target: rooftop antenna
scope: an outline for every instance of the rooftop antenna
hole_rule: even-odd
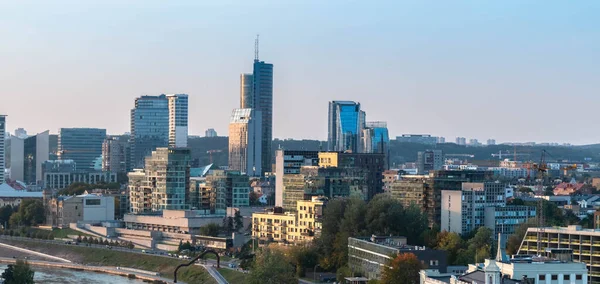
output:
[[[255,44],[255,62],[258,62],[259,60],[259,34],[256,35]]]

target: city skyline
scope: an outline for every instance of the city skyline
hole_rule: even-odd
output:
[[[34,134],[48,129],[55,135],[60,128],[82,127],[105,128],[111,134],[128,132],[131,103],[136,97],[166,93],[187,93],[190,99],[190,111],[188,132],[193,136],[213,127],[218,133],[227,133],[230,110],[239,106],[239,72],[250,70],[255,35],[261,34],[260,58],[277,66],[273,106],[273,138],[327,139],[327,101],[352,100],[369,110],[370,120],[387,121],[391,138],[406,133],[430,133],[453,141],[455,137],[475,137],[481,141],[492,138],[499,142],[567,142],[575,144],[592,144],[600,142],[600,135],[588,130],[595,128],[595,105],[599,103],[594,82],[599,42],[593,13],[600,4],[592,2],[578,6],[555,2],[501,3],[468,4],[464,2],[440,3],[433,9],[428,4],[384,2],[378,5],[356,3],[342,6],[333,1],[329,3],[307,2],[284,5],[262,2],[255,6],[184,2],[170,4],[139,2],[123,5],[113,1],[96,8],[86,2],[71,5],[2,3],[0,22],[5,29],[5,38],[12,44],[0,47],[4,67],[0,76],[6,79],[0,90],[3,94],[0,114],[7,114],[7,132],[22,127]],[[566,106],[577,109],[577,123],[560,117]],[[542,117],[550,123],[535,123]],[[309,15],[313,21],[303,21]]]

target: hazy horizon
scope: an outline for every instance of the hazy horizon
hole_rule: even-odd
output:
[[[386,1],[364,2],[331,1],[252,1],[202,1],[90,1],[0,2],[0,29],[4,44],[0,45],[0,114],[7,114],[7,132],[22,127],[32,134],[47,130],[56,134],[61,127],[105,127],[110,134],[129,132],[129,113],[137,96],[167,93],[189,93],[189,134],[203,136],[206,129],[214,128],[220,136],[227,136],[230,112],[239,106],[239,74],[252,71],[255,34],[260,34],[260,59],[274,64],[274,138],[314,139],[327,140],[327,102],[333,100],[352,100],[360,102],[368,121],[387,121],[391,139],[404,133],[441,135],[452,143],[456,137],[476,138],[484,144],[490,137],[498,142],[553,142],[579,144],[600,144],[600,133],[595,133],[596,111],[600,98],[597,94],[600,36],[597,14],[600,2],[521,1],[483,2]]]

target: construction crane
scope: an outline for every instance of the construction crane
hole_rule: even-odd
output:
[[[538,164],[532,164],[533,169],[537,171],[537,176],[536,195],[543,195],[543,186],[544,178],[548,170],[548,166],[546,162],[546,156],[547,152],[546,150],[542,150],[540,161]],[[544,205],[543,198],[538,198],[537,205],[537,225],[538,229],[537,236],[537,253],[540,254],[542,253],[541,243],[544,231],[545,222]]]
[[[207,150],[209,151],[205,152],[209,154],[209,159],[211,165],[213,162],[213,153],[219,153],[223,151],[221,150]]]

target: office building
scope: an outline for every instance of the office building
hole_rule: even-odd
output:
[[[81,182],[90,184],[107,183],[117,183],[117,175],[115,172],[101,171],[83,171],[77,170],[75,162],[71,160],[49,160],[42,163],[42,174],[43,180],[42,187],[45,189],[51,189],[58,190],[66,188],[71,184],[77,182]]]
[[[348,151],[355,153],[361,152],[360,151],[361,138],[364,127],[364,112],[361,111],[360,107],[360,103],[349,101],[329,101],[328,126],[328,150],[341,152]]]
[[[85,192],[84,194],[73,196],[61,196],[48,200],[46,206],[48,210],[46,216],[47,220],[47,224],[54,227],[69,228],[71,223],[99,223],[103,221],[110,221],[115,220],[115,210],[114,197],[110,196],[104,196],[101,194],[92,194]]]
[[[88,128],[61,128],[58,137],[58,156],[60,160],[73,160],[76,164],[78,171],[93,171],[94,169],[95,161],[102,156],[102,145],[106,137],[106,129]]]
[[[4,115],[0,115],[0,185],[4,183],[5,181],[5,176],[6,158],[5,147],[6,141],[6,116]]]
[[[424,174],[428,174],[430,171],[441,170],[444,164],[443,154],[441,150],[427,150],[425,151],[419,151],[417,154],[417,163],[418,173],[422,175]]]
[[[322,228],[322,219],[323,209],[328,199],[321,197],[314,197],[310,200],[303,200],[298,202],[295,212],[284,212],[279,208],[271,209],[268,211],[252,214],[252,238],[258,240],[260,244],[266,244],[271,242],[275,242],[285,244],[301,244],[311,242],[314,238],[319,236]]]
[[[457,137],[456,140],[456,144],[458,145],[462,145],[462,146],[466,145],[466,138],[464,137]]]
[[[358,273],[368,279],[381,279],[384,269],[398,254],[411,253],[415,255],[422,264],[430,269],[435,269],[445,274],[448,265],[447,260],[448,256],[446,251],[432,249],[420,246],[414,246],[408,245],[406,237],[396,236],[384,236],[382,237],[373,235],[371,238],[348,238],[348,265],[354,273]]]
[[[14,136],[15,136],[19,138],[24,139],[28,137],[28,135],[27,131],[23,128],[18,128],[16,129],[15,129],[13,137]]]
[[[205,137],[218,137],[216,130],[212,128],[210,128],[205,131]]]
[[[279,207],[283,207],[283,199],[285,187],[284,182],[284,176],[291,174],[300,174],[301,168],[304,166],[318,166],[318,159],[319,151],[299,151],[278,149],[276,151],[275,190],[275,206]]]
[[[248,73],[244,73],[240,75],[240,104],[239,108],[253,108],[253,74]]]
[[[500,232],[504,237],[514,233],[516,228],[531,218],[535,218],[536,214],[536,208],[529,206],[520,206],[506,205],[506,185],[498,182],[486,182],[484,183],[463,183],[461,191],[453,190],[442,190],[441,215],[441,230],[444,230],[464,235],[476,230],[480,227],[485,226],[492,230],[495,237]]]
[[[427,213],[430,226],[435,223],[435,214],[433,205],[435,204],[435,200],[433,198],[433,190],[431,184],[432,182],[429,176],[403,176],[402,179],[397,179],[388,183],[388,193],[390,197],[399,202],[406,208],[412,206],[418,207],[422,212]]]
[[[370,200],[375,195],[383,192],[383,173],[385,169],[385,155],[380,153],[355,153],[333,152],[319,152],[318,156],[319,158],[319,168],[356,168],[365,170],[367,173],[366,181],[367,185],[367,190],[365,200]]]
[[[184,210],[189,209],[188,199],[189,201],[190,157],[190,150],[185,148],[157,148],[151,155],[145,159],[145,166],[143,171],[139,170],[128,174],[130,179],[129,186],[132,213],[145,213],[149,211],[176,210]]]
[[[483,144],[479,142],[478,139],[471,138],[473,139],[469,139],[469,141],[468,146],[475,147],[483,146],[481,145]]]
[[[261,137],[261,167],[260,171],[263,175],[266,172],[271,172],[272,162],[271,149],[272,145],[273,113],[273,64],[266,63],[263,61],[259,61],[257,56],[254,62],[253,67],[253,94],[252,92],[253,102],[252,108],[256,110],[258,115],[263,116],[260,125],[261,129],[260,133]]]
[[[434,145],[439,142],[438,141],[438,137],[432,136],[429,134],[402,134],[401,136],[397,136],[396,139],[397,142],[406,143],[414,143],[419,144]]]
[[[127,169],[127,155],[129,144],[127,140],[123,137],[119,136],[113,136],[105,139],[102,145],[102,171],[105,171],[119,173],[125,173]]]
[[[26,138],[19,138],[15,136],[11,137],[11,146],[10,177],[11,179],[21,181],[28,185],[35,185],[43,180],[42,171],[42,164],[49,159],[49,130]]]
[[[445,143],[445,137],[437,137],[437,142],[438,144],[442,144]]]
[[[167,94],[169,113],[169,147],[174,148],[178,148],[187,147],[188,133],[188,94]]]
[[[496,140],[494,139],[488,139],[486,144],[489,146],[490,145],[496,145]]]
[[[260,112],[253,109],[234,109],[230,120],[229,129],[229,169],[243,172],[250,176],[260,176],[262,172],[262,167],[264,164],[261,159],[265,157],[261,152],[264,148],[261,141],[262,137],[261,132],[264,128],[261,125],[262,121]]]
[[[367,153],[382,153],[387,156],[389,149],[389,135],[387,127],[387,123],[382,121],[375,121],[371,122],[366,122],[366,126],[363,132],[363,141],[362,152]]]
[[[539,254],[538,249],[543,252],[549,249],[572,249],[573,253],[573,260],[581,263],[585,263],[589,276],[590,283],[600,283],[600,247],[597,245],[600,244],[600,231],[592,229],[584,229],[578,225],[573,225],[566,227],[528,228],[527,232],[524,237],[518,252],[519,255],[535,255]],[[538,247],[538,232],[540,235],[539,242],[540,246]],[[555,270],[556,273],[562,270]]]
[[[166,95],[158,96],[142,96],[135,99],[135,107],[131,110],[130,141],[131,155],[130,168],[126,169],[129,171],[135,168],[144,168],[144,158],[149,155],[158,147],[167,147],[169,143],[169,102]]]

